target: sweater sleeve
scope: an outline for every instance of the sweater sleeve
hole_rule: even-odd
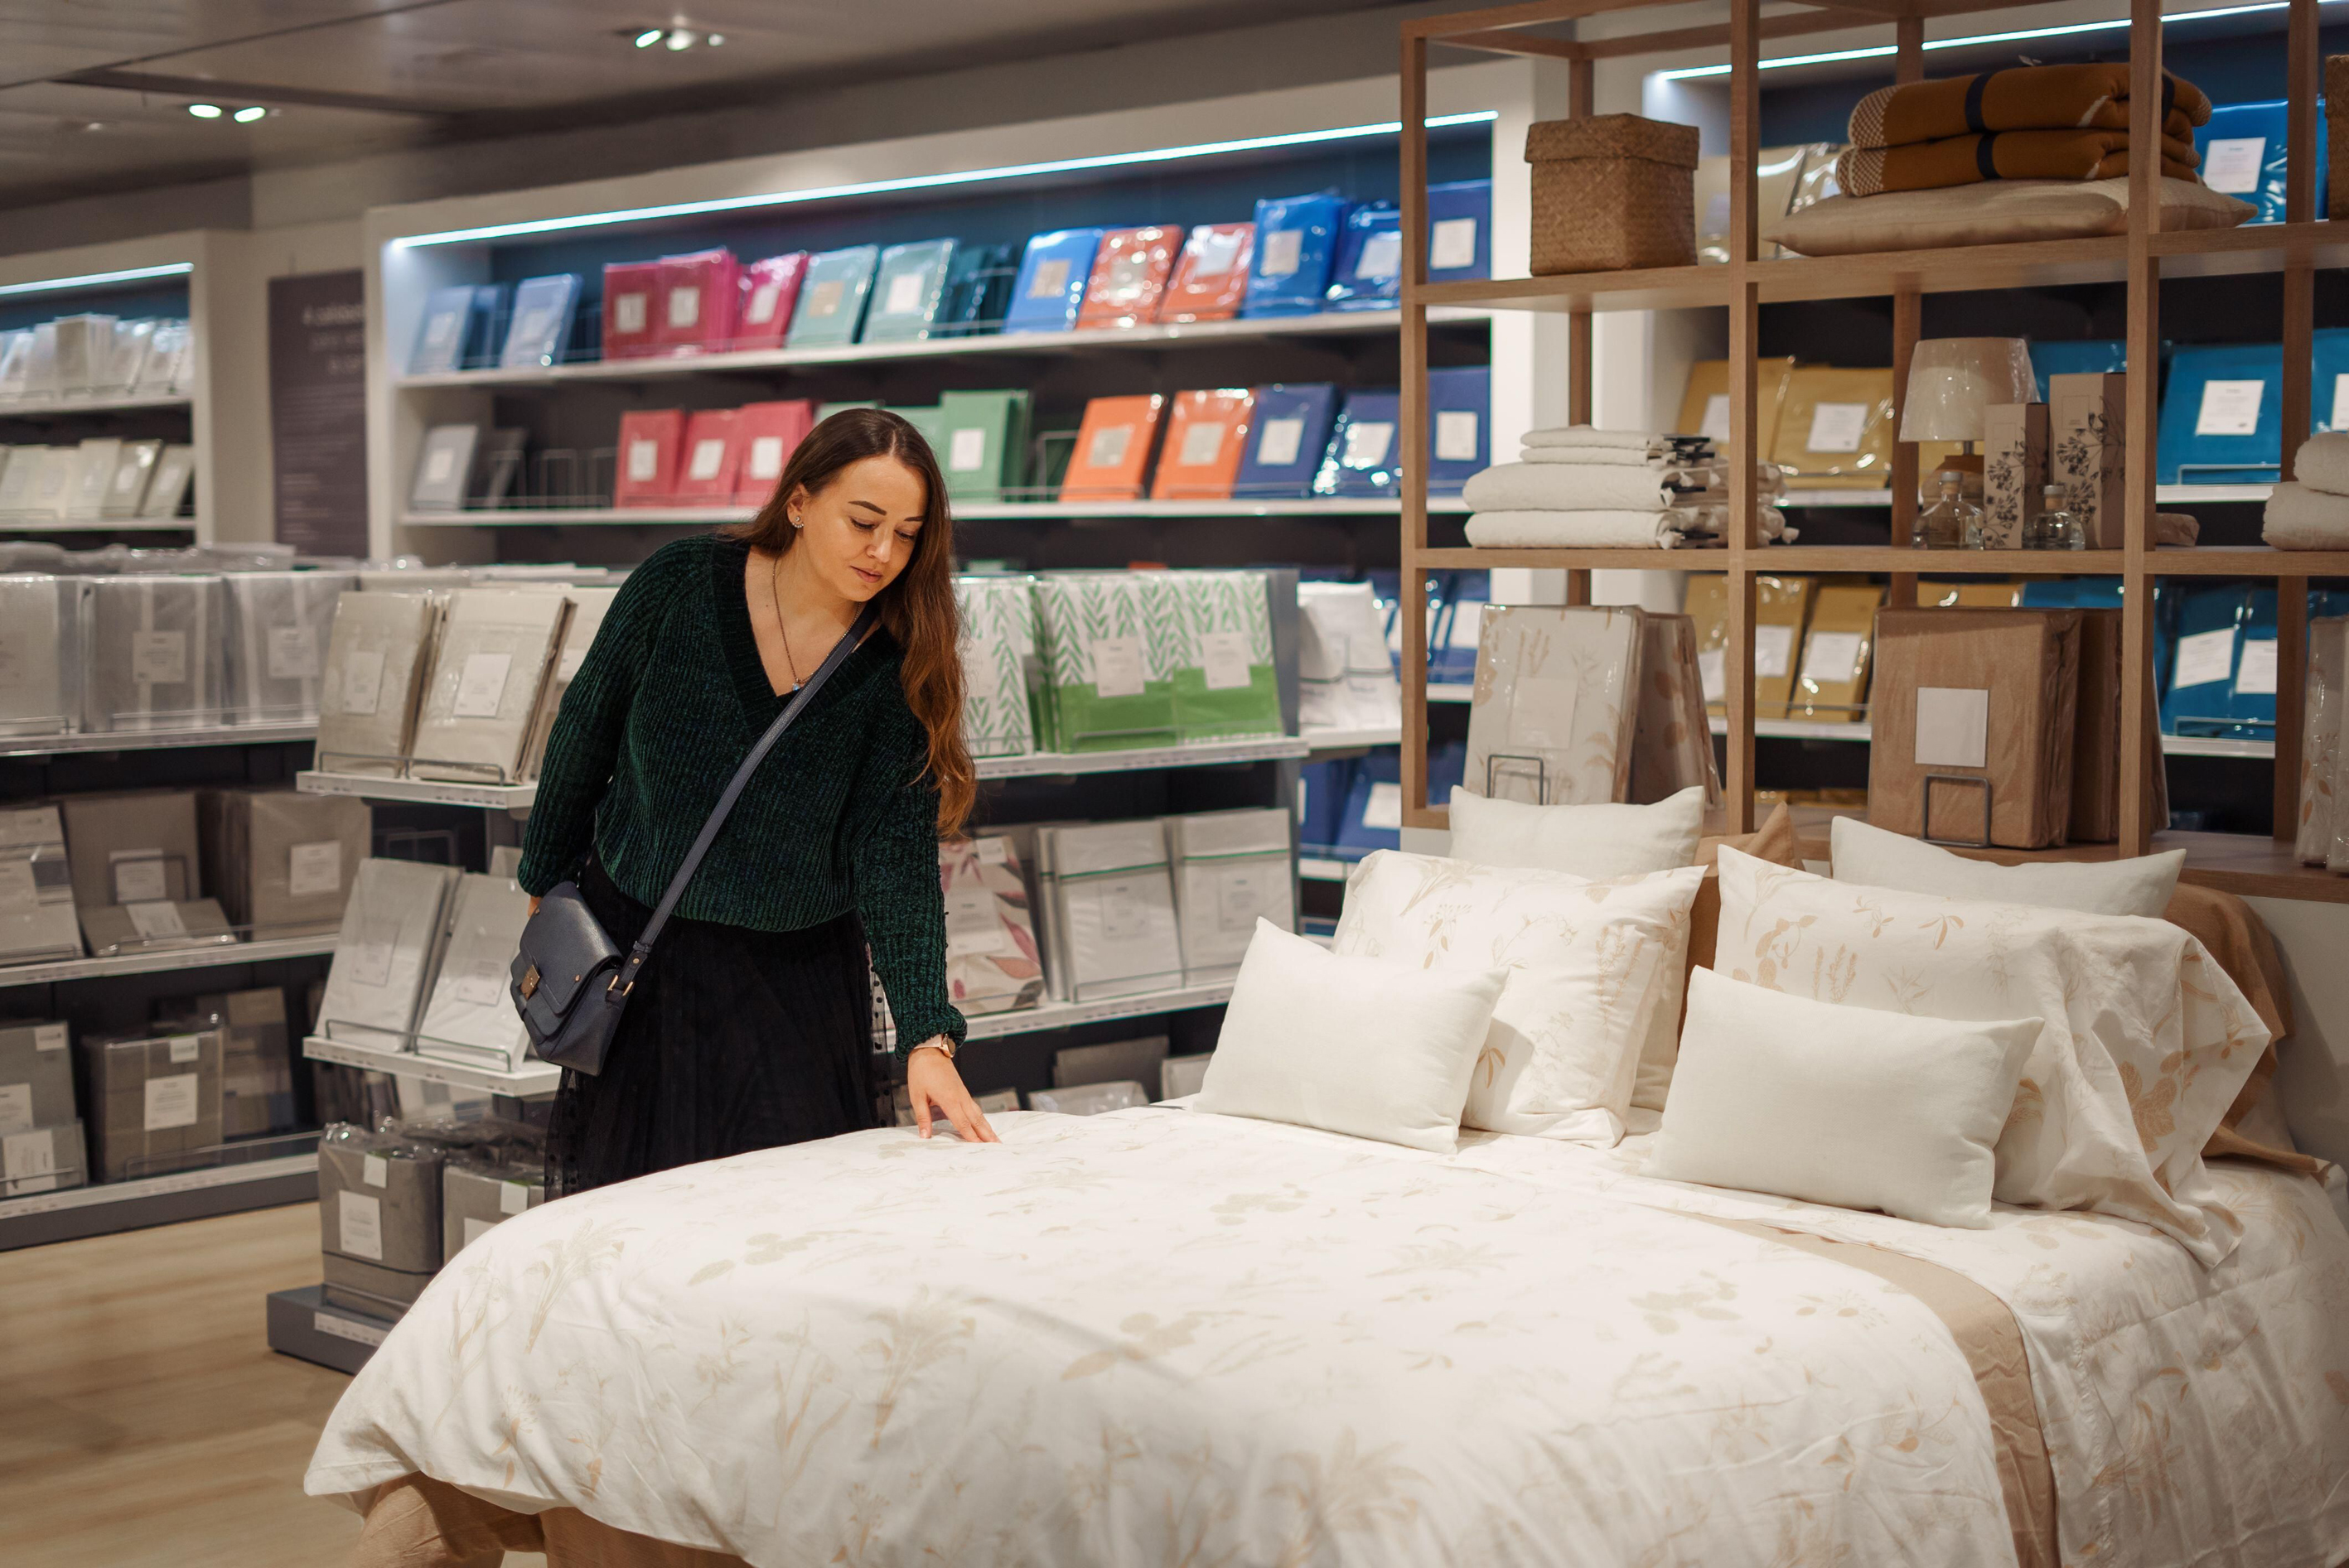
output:
[[[538,897],[569,876],[593,842],[595,813],[613,776],[639,678],[669,603],[688,575],[688,541],[667,546],[627,576],[564,696],[548,740],[525,834],[517,882],[526,892]]]
[[[937,794],[935,786],[920,776],[920,732],[916,724],[910,747],[902,737],[874,748],[874,763],[859,784],[876,802],[854,849],[854,863],[857,907],[896,1028],[896,1051],[902,1055],[943,1034],[959,1043],[966,1036],[966,1021],[948,998],[946,979],[946,920],[937,865]]]

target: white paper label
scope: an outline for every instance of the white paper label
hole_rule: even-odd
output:
[[[668,294],[668,326],[678,329],[688,329],[698,325],[699,292],[698,286],[688,285],[670,288]]]
[[[1096,695],[1102,697],[1138,696],[1144,690],[1145,677],[1141,639],[1137,636],[1115,636],[1091,640],[1090,655]]]
[[[616,295],[614,305],[614,324],[616,332],[622,334],[637,334],[646,330],[648,314],[648,296],[642,293],[629,293]]]
[[[553,320],[553,312],[547,307],[541,306],[531,309],[521,319],[513,334],[514,340],[520,346],[530,347],[543,344]]]
[[[342,846],[339,841],[326,841],[289,846],[288,892],[291,897],[301,898],[336,893],[341,887]]]
[[[1013,950],[1014,944],[1000,918],[995,895],[981,883],[968,883],[947,890],[944,895],[948,958],[982,955]]]
[[[429,316],[423,340],[428,350],[442,350],[450,346],[456,338],[462,314],[458,312],[445,312]]]
[[[784,442],[781,437],[764,436],[752,438],[749,453],[749,470],[750,479],[771,481],[780,476],[784,464]]]
[[[1032,300],[1051,299],[1062,294],[1067,288],[1071,267],[1071,262],[1063,257],[1041,260],[1031,280],[1027,297]]]
[[[2199,436],[2240,436],[2256,434],[2265,385],[2264,380],[2213,380],[2205,383],[2199,409],[2195,433]]]
[[[1865,403],[1821,403],[1815,406],[1806,444],[1808,451],[1825,453],[1856,453],[1860,448],[1871,406]]]
[[[29,1082],[0,1084],[0,1134],[15,1133],[30,1130],[33,1126],[31,1087]],[[8,1174],[16,1174],[13,1170]]]
[[[706,438],[696,442],[688,464],[688,478],[700,482],[717,479],[722,467],[727,443],[723,438]]]
[[[1806,640],[1801,673],[1803,681],[1820,684],[1847,683],[1855,677],[1864,639],[1861,633],[1813,630]]]
[[[144,1085],[143,1130],[149,1133],[194,1126],[198,1119],[198,1093],[199,1075],[191,1073],[147,1078]]]
[[[383,1257],[380,1199],[346,1190],[337,1194],[339,1251],[350,1255],[380,1263]]]
[[[498,717],[512,662],[511,653],[475,653],[467,656],[460,674],[452,708],[453,717],[492,718]]]
[[[1392,442],[1394,428],[1392,422],[1367,421],[1350,423],[1342,461],[1345,468],[1371,470],[1385,463]]]
[[[109,860],[115,903],[125,904],[169,898],[166,861],[160,850],[113,851]]]
[[[1291,417],[1267,420],[1262,428],[1256,459],[1258,465],[1268,467],[1280,467],[1294,463],[1299,457],[1305,421],[1300,418]]]
[[[2233,673],[2235,633],[2231,628],[2186,635],[2179,639],[2176,651],[2171,686],[2175,689],[2228,681]]]
[[[846,284],[842,279],[826,279],[815,282],[808,293],[802,315],[813,319],[826,318],[837,314],[846,302]]]
[[[1193,278],[1218,276],[1229,273],[1248,236],[1245,232],[1235,231],[1214,231],[1202,235],[1193,247],[1190,272]]]
[[[1725,649],[1715,648],[1699,651],[1698,665],[1702,694],[1707,704],[1718,703],[1726,700]]]
[[[186,632],[175,631],[144,631],[132,633],[132,674],[135,681],[151,684],[182,684],[186,679]]]
[[[2349,429],[2349,372],[2336,375],[2333,392],[2332,411],[2328,425],[2329,428],[2335,431]]]
[[[38,887],[30,861],[19,859],[0,860],[0,915],[22,918],[36,908],[39,902]]]
[[[629,441],[627,458],[627,478],[634,483],[650,482],[657,477],[659,448],[656,439],[641,438]]]
[[[500,1213],[508,1216],[518,1215],[525,1212],[529,1206],[530,1187],[526,1183],[516,1181],[500,1181]]]
[[[557,680],[566,685],[575,678],[588,650],[587,645],[574,644],[565,647],[558,660],[557,670]]]
[[[1114,468],[1123,462],[1131,446],[1134,428],[1127,425],[1115,425],[1098,428],[1088,444],[1083,466],[1092,469]]]
[[[1478,438],[1479,416],[1475,410],[1443,410],[1436,413],[1434,436],[1435,458],[1443,461],[1475,461],[1478,456]]]
[[[1440,220],[1432,224],[1430,232],[1429,266],[1432,271],[1452,270],[1473,265],[1475,258],[1478,221],[1471,216]]]
[[[893,276],[884,302],[883,314],[895,315],[918,312],[921,307],[926,277],[920,273],[902,273]]]
[[[316,638],[313,631],[306,626],[293,625],[270,628],[267,641],[267,668],[269,678],[275,680],[298,680],[315,677],[318,673],[318,651]]]
[[[1223,868],[1216,875],[1216,916],[1218,929],[1225,932],[1245,932],[1252,929],[1256,921],[1272,905],[1274,868],[1268,864]],[[1285,880],[1288,869],[1281,867],[1277,873]]]
[[[1259,275],[1268,278],[1283,278],[1296,273],[1300,264],[1303,230],[1288,229],[1275,232],[1264,238],[1258,267]]]
[[[985,467],[988,449],[988,430],[981,427],[956,428],[950,433],[948,465],[950,471],[960,473],[978,471]]]
[[[2278,688],[2278,642],[2272,639],[2248,640],[2243,644],[2234,680],[2234,692],[2245,696],[2274,696]]]
[[[1367,829],[1399,830],[1402,825],[1402,793],[1400,782],[1373,782],[1370,789],[1365,803],[1362,825]]]
[[[1194,467],[1213,463],[1222,447],[1228,426],[1219,421],[1201,421],[1186,425],[1176,461],[1183,467]]]
[[[341,687],[340,711],[349,716],[370,716],[376,713],[378,706],[385,657],[381,650],[356,650],[345,660]]]
[[[1401,237],[1400,232],[1384,232],[1370,236],[1364,242],[1354,273],[1356,279],[1381,282],[1399,276]]]
[[[353,947],[337,953],[337,964],[347,954],[353,980],[362,986],[379,987],[388,984],[398,932],[397,921],[368,922]]]
[[[0,1177],[9,1181],[17,1194],[53,1189],[54,1181],[45,1185],[31,1185],[41,1178],[53,1176],[57,1172],[55,1129],[17,1130],[0,1140]]]
[[[1250,662],[1248,639],[1245,634],[1230,632],[1210,632],[1200,634],[1202,665],[1206,687],[1211,690],[1241,688],[1250,685]]]
[[[202,1040],[198,1035],[181,1035],[169,1037],[165,1043],[170,1062],[174,1065],[185,1065],[194,1063],[200,1059]]]
[[[446,446],[437,446],[428,452],[425,469],[425,481],[435,485],[445,483],[453,471],[455,454],[453,449]]]
[[[2219,138],[2209,141],[2205,152],[2201,170],[2203,183],[2215,191],[2242,196],[2256,191],[2260,186],[2266,138]]]
[[[377,1154],[367,1154],[362,1156],[361,1173],[363,1185],[378,1188],[388,1188],[389,1163],[386,1157]]]
[[[467,1216],[462,1218],[462,1246],[469,1247],[492,1229],[498,1222],[476,1217]]]
[[[388,1328],[362,1323],[321,1310],[314,1314],[314,1328],[316,1333],[373,1347],[380,1347],[388,1335]]]
[[[34,1032],[35,1049],[39,1052],[62,1051],[67,1044],[67,1026],[61,1022],[36,1026]]]
[[[966,640],[960,649],[967,700],[991,701],[1000,694],[1000,683],[990,650],[978,643]]]
[[[505,966],[494,954],[472,959],[450,982],[450,995],[455,1001],[473,1007],[496,1007],[506,1000],[508,990],[508,974]]]
[[[113,482],[113,490],[118,496],[129,496],[136,490],[144,471],[144,463],[135,459],[125,463],[117,470]]]
[[[1946,688],[1924,686],[1917,690],[1914,760],[1916,766],[1979,769],[1986,767],[1989,692],[1982,688]]]
[[[149,941],[186,936],[187,933],[184,923],[176,905],[167,901],[129,903],[122,906],[141,938]]]
[[[758,325],[767,324],[773,316],[781,292],[781,284],[768,282],[754,288],[747,307],[746,320],[749,325]]]
[[[1131,880],[1102,883],[1099,902],[1103,936],[1111,940],[1130,941],[1144,937],[1149,934],[1149,904],[1143,900],[1142,885]]]
[[[1791,674],[1795,628],[1785,624],[1764,624],[1755,626],[1754,632],[1754,674],[1757,678],[1783,678]]]
[[[1508,699],[1510,705],[1507,732],[1509,748],[1530,750],[1560,749],[1572,747],[1574,717],[1580,687],[1579,679],[1530,676],[1519,676]]]

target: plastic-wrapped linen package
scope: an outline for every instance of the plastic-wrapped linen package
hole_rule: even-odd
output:
[[[319,698],[319,731],[315,748],[319,769],[328,771],[398,776],[410,746],[419,694],[446,606],[445,593],[363,591],[342,595],[333,624]],[[370,576],[405,579],[424,573],[361,573],[362,583]]]
[[[59,809],[53,805],[0,810],[0,961],[19,962],[80,956],[83,950]]]
[[[2333,841],[2341,790],[2345,782],[2339,767],[2343,709],[2349,697],[2349,618],[2329,617],[2311,621],[2308,629],[2308,666],[2305,679],[2300,810],[2295,837],[2297,856],[2303,864],[2325,865]]]
[[[426,982],[437,961],[447,902],[459,873],[451,868],[419,862],[370,859],[361,863],[346,907],[318,1014],[317,1031],[326,1037],[396,1050],[409,1050]]]
[[[1588,804],[1624,800],[1628,796],[1640,675],[1644,614],[1635,607],[1492,606],[1483,614],[1468,735],[1465,788],[1477,795],[1542,804]]]
[[[1314,314],[1322,309],[1348,203],[1333,190],[1303,196],[1260,200],[1256,203],[1254,259],[1241,315],[1245,317]]]
[[[1057,825],[1040,830],[1038,837],[1041,878],[1050,912],[1048,940],[1070,999],[1080,1002],[1171,988],[1182,984],[1182,962],[1164,829],[1156,820]]]
[[[1081,329],[1131,327],[1154,321],[1185,237],[1183,229],[1162,226],[1108,231],[1100,241],[1075,325]]]
[[[1713,756],[1697,657],[1697,639],[1694,620],[1683,614],[1646,614],[1645,617],[1634,727],[1629,799],[1649,805],[1692,786],[1702,786],[1708,809],[1722,803],[1722,789]]]
[[[81,598],[77,579],[41,574],[0,575],[0,735],[58,735],[72,731],[80,722],[80,662],[82,650],[78,629]]]
[[[1082,1085],[1071,1088],[1032,1091],[1030,1095],[1030,1108],[1034,1111],[1072,1115],[1093,1115],[1149,1105],[1149,1095],[1141,1084],[1130,1081]]]
[[[556,668],[571,608],[566,594],[467,588],[453,594],[419,708],[409,770],[412,777],[501,784],[517,781],[543,687]]]
[[[336,605],[343,592],[357,587],[354,574],[330,572],[259,572],[231,574],[222,579],[228,616],[225,669],[229,696],[229,722],[240,724],[312,722],[318,717],[320,688]]]
[[[1173,653],[1180,636],[1179,615],[1173,594],[1149,582],[1160,573],[1058,573],[1035,579],[1035,599],[1054,750],[1086,751],[1171,746],[1179,739],[1173,687]]]
[[[1036,610],[1030,579],[1023,576],[957,576],[955,585],[962,637],[960,651],[965,686],[964,725],[966,742],[974,757],[1026,755],[1038,749],[1030,690],[1040,682]]]
[[[1296,892],[1291,854],[1291,812],[1277,807],[1174,816],[1165,819],[1185,984],[1197,985],[1235,977],[1260,917],[1287,932],[1296,929]]]
[[[529,1041],[508,994],[511,966],[530,913],[530,899],[511,879],[468,873],[458,880],[441,946],[443,954],[417,1030],[417,1052],[484,1063],[502,1072],[521,1067]]]
[[[939,873],[946,911],[947,985],[951,1002],[968,1016],[1035,1007],[1044,995],[1045,980],[1027,887],[1016,845],[1008,836],[984,834],[939,845]]]
[[[80,579],[85,727],[93,731],[178,729],[214,727],[224,723],[222,580],[217,575],[143,575]]]
[[[1397,730],[1401,724],[1400,686],[1386,643],[1382,614],[1369,583],[1302,582],[1298,586],[1302,629],[1299,657],[1300,727],[1305,729]]]
[[[523,772],[525,778],[535,778],[543,764],[544,751],[564,696],[581,666],[619,589],[616,588],[577,587],[565,590],[573,607],[554,668],[546,683],[528,741]]]
[[[1153,574],[1147,584],[1154,593],[1171,593],[1178,609],[1172,679],[1177,729],[1184,743],[1282,734],[1282,717],[1264,573],[1243,571],[1194,571]]]

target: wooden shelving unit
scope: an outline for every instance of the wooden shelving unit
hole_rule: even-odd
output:
[[[2349,225],[2321,222],[2313,205],[2320,59],[2317,0],[2289,0],[2286,39],[2289,104],[2287,222],[2216,231],[2162,232],[2153,160],[2132,171],[2127,232],[2105,237],[1816,258],[1758,259],[1754,162],[1760,141],[1759,60],[1763,38],[1853,26],[1862,14],[1881,17],[1894,35],[1897,80],[1924,79],[1924,18],[2000,9],[1996,3],[1892,0],[1855,10],[1806,0],[1810,11],[1763,17],[1759,0],[1731,0],[1728,24],[1582,42],[1561,35],[1559,24],[1633,5],[1637,0],[1539,0],[1402,24],[1402,438],[1405,450],[1425,450],[1429,318],[1460,308],[1566,314],[1568,419],[1591,420],[1593,313],[1709,306],[1727,311],[1731,443],[1744,453],[1759,450],[1755,381],[1760,306],[1779,302],[1890,296],[1896,407],[1904,397],[1925,294],[2125,284],[2128,364],[2158,364],[2163,278],[2280,273],[2282,282],[2282,429],[2309,429],[2315,271],[2349,265]],[[1425,282],[1427,58],[1435,46],[1567,61],[1569,117],[1591,114],[1597,59],[1725,45],[1728,56],[1730,210],[1728,263],[1443,284]],[[1406,827],[1444,829],[1448,813],[1427,801],[1424,580],[1431,570],[1498,567],[1565,570],[1568,603],[1588,603],[1593,569],[1725,573],[1730,582],[1727,662],[1727,830],[1750,830],[1755,820],[1754,660],[1754,579],[1777,573],[1873,573],[1889,576],[1889,603],[1914,603],[1917,574],[2117,575],[2124,583],[2120,842],[2044,851],[2046,858],[2091,859],[2185,847],[2190,881],[2256,896],[2349,903],[2349,879],[2299,866],[2286,840],[2166,831],[2144,811],[2154,581],[2166,575],[2267,578],[2288,583],[2349,573],[2349,552],[2153,548],[2158,403],[2155,377],[2132,376],[2126,411],[2127,495],[2124,547],[2079,553],[1920,552],[1896,547],[1915,515],[1915,447],[1896,447],[1886,546],[1764,545],[1754,527],[1756,488],[1751,465],[1733,465],[1727,548],[1696,551],[1431,548],[1423,478],[1406,475],[1402,521],[1404,707],[1402,778]],[[2280,593],[2274,820],[2287,836],[2296,817],[2307,632],[2304,594]],[[2130,0],[2131,140],[2153,145],[2161,100],[2162,27],[2159,0]],[[1496,272],[1524,258],[1495,254]]]

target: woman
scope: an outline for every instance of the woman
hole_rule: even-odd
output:
[[[666,545],[628,577],[566,693],[547,748],[518,880],[534,898],[570,876],[620,946],[633,942],[743,757],[871,602],[880,623],[811,700],[745,789],[642,970],[601,1075],[564,1074],[548,1137],[548,1187],[557,1196],[695,1161],[862,1129],[874,1121],[867,947],[891,1004],[922,1137],[936,1107],[966,1140],[995,1140],[952,1062],[966,1026],[945,991],[945,920],[935,845],[959,829],[974,799],[974,772],[963,742],[950,517],[937,460],[920,434],[895,414],[860,407],[826,418],[800,444],[767,504],[749,525]]]

